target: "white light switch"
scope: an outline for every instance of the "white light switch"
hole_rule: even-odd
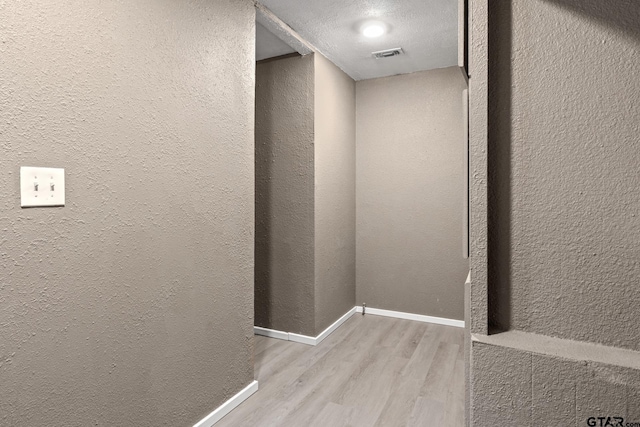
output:
[[[21,207],[61,206],[65,206],[65,180],[64,169],[58,168],[20,167]]]

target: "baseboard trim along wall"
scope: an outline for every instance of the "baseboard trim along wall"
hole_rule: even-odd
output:
[[[320,334],[316,337],[309,336],[292,333],[254,326],[254,334],[279,339],[291,341],[313,346],[317,345],[334,331],[355,313],[362,313],[363,309],[362,306],[356,306],[349,311]],[[423,322],[455,327],[464,328],[466,323],[462,320],[459,320],[423,315],[394,311],[367,307],[365,313],[368,314]]]
[[[277,330],[276,330],[254,326],[254,334],[283,340],[289,340],[289,333]]]
[[[193,426],[196,427],[211,427],[215,424],[253,394],[259,390],[258,381],[254,381],[228,400],[204,418]]]
[[[354,307],[337,320],[316,337],[314,337],[303,335],[254,326],[254,334],[274,338],[291,341],[313,346],[317,345],[321,342],[347,320],[356,313],[356,307]]]
[[[449,326],[464,328],[466,323],[462,320],[459,320],[444,318],[422,315],[388,310],[366,307],[365,314],[375,315],[403,319]],[[364,307],[360,306],[356,307],[358,313],[362,313]]]
[[[320,343],[340,326],[353,315],[356,313],[356,306],[346,313],[316,337],[316,343]]]

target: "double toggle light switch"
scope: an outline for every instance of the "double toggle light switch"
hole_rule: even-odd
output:
[[[21,207],[65,206],[65,180],[64,169],[57,168],[20,167],[20,174],[21,198]]]

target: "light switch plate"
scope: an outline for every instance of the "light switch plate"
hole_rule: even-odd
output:
[[[60,168],[21,167],[20,172],[21,202],[21,207],[34,207],[65,206],[65,176],[64,169]]]

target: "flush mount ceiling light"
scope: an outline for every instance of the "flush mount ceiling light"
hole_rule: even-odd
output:
[[[376,21],[366,22],[362,27],[361,30],[364,36],[370,38],[374,38],[382,36],[386,31],[386,26],[384,23]]]

